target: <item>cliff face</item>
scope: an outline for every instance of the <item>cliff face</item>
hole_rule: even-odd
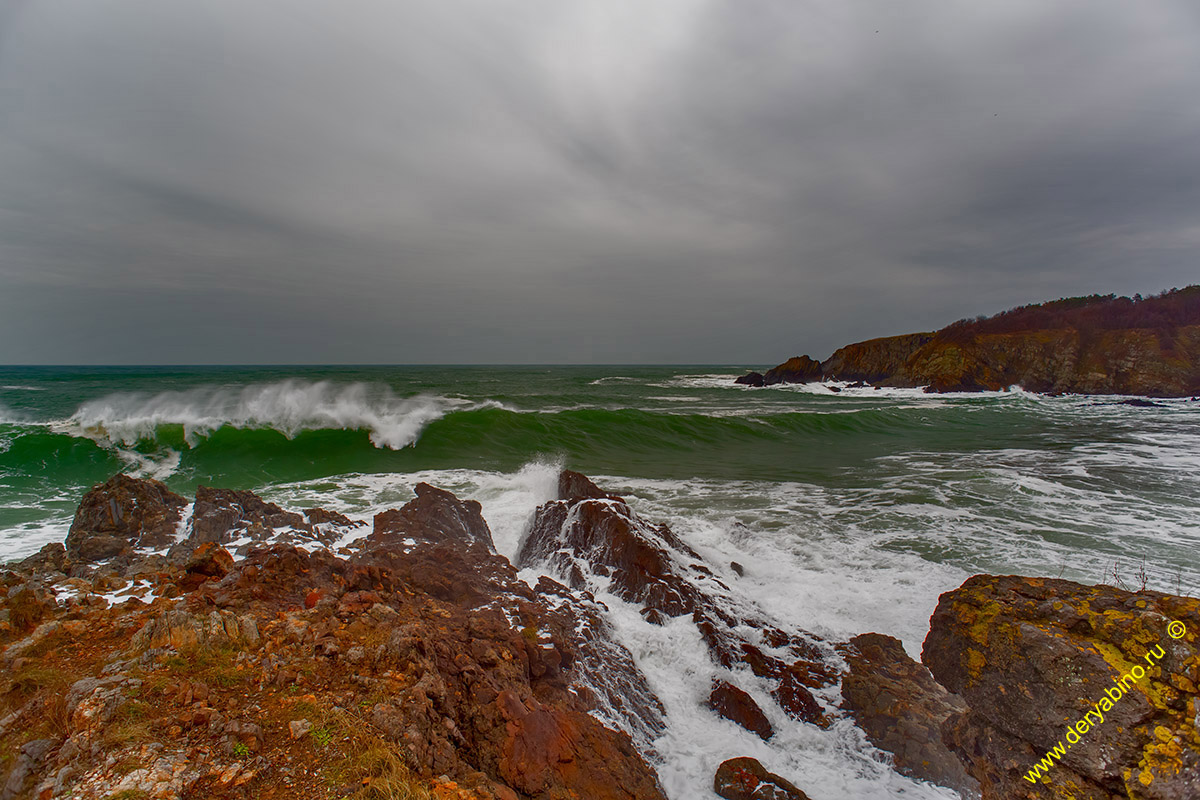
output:
[[[934,333],[918,333],[898,336],[877,338],[845,346],[839,349],[827,360],[820,365],[822,374],[841,380],[877,383],[902,373],[908,361],[923,346],[933,338]]]
[[[1063,329],[977,335],[962,343],[939,335],[914,351],[896,371],[882,380],[888,386],[929,386],[935,391],[1000,390],[1016,384],[1029,391],[1162,396],[1186,396],[1200,391],[1200,325],[1176,329],[1169,341],[1157,330],[1139,329],[1101,331],[1091,335],[1072,329]],[[829,375],[842,379],[849,378],[828,370]]]
[[[795,358],[766,373],[779,379],[763,381],[797,383],[821,380],[862,381],[893,387],[925,387],[934,392],[1000,390],[1016,384],[1029,391],[1096,394],[1129,394],[1167,397],[1200,394],[1200,287],[1191,287],[1146,300],[1108,297],[1079,298],[1020,308],[989,318],[956,323],[938,331],[873,339],[841,347],[817,368],[795,369]]]

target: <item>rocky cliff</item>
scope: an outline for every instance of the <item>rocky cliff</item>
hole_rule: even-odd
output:
[[[999,390],[1016,384],[1030,391],[1053,393],[1126,394],[1168,397],[1200,394],[1200,287],[1190,287],[1151,298],[1086,297],[1023,307],[993,317],[955,323],[936,332],[879,338],[844,346],[818,365],[806,356],[793,359],[767,372],[762,381],[738,379],[752,385],[771,385],[766,376],[777,375],[777,382],[794,383],[822,380],[862,381],[885,386],[924,387],[933,392]],[[793,369],[802,359],[807,369]]]

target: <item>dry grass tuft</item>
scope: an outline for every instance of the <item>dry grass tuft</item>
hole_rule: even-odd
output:
[[[325,726],[341,735],[348,755],[333,770],[346,782],[358,788],[348,796],[352,800],[432,800],[433,796],[427,783],[414,774],[405,761],[399,745],[383,738],[368,721],[348,711],[332,711],[323,720]]]

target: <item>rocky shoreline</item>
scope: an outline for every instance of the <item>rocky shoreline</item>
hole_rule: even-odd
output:
[[[84,496],[67,539],[0,571],[0,662],[5,670],[0,718],[0,798],[104,799],[394,797],[562,800],[663,799],[655,742],[668,726],[663,704],[609,623],[596,586],[634,607],[654,626],[689,619],[719,675],[707,700],[708,709],[766,740],[781,726],[825,726],[850,718],[903,775],[953,789],[963,797],[1183,800],[1200,796],[1200,600],[1038,578],[977,576],[940,598],[919,664],[883,632],[834,643],[773,618],[737,591],[741,565],[710,565],[666,525],[641,519],[626,502],[577,473],[563,471],[555,499],[539,507],[514,562],[497,553],[479,504],[422,483],[408,504],[376,515],[371,526],[319,508],[292,513],[247,492],[201,487],[192,502],[155,481],[116,476]],[[715,792],[730,800],[806,798],[805,789],[738,752],[710,766]],[[1076,747],[1031,782],[1027,774],[1119,674],[1143,664],[1146,678]],[[1163,656],[1150,664],[1143,656],[1160,646]]]

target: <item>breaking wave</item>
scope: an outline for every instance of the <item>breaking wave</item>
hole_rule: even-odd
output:
[[[154,439],[163,426],[181,426],[188,447],[223,427],[242,429],[273,429],[291,438],[304,431],[333,429],[369,431],[371,442],[378,447],[396,450],[415,444],[425,427],[454,408],[474,405],[468,401],[431,395],[399,397],[387,386],[359,383],[339,385],[328,382],[285,381],[240,387],[210,386],[155,394],[119,393],[85,402],[70,418],[55,426],[59,430],[132,446],[141,441]]]

